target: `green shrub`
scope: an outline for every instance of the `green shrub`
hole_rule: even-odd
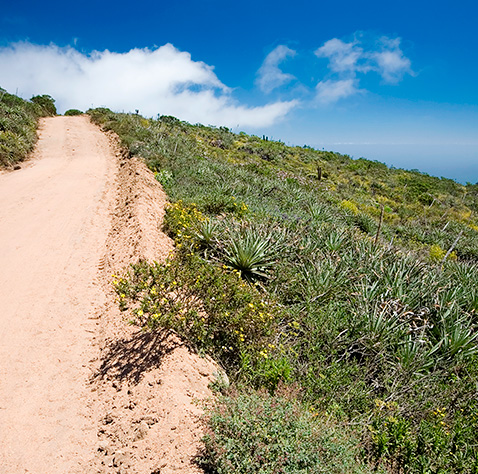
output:
[[[51,96],[47,95],[35,96],[31,97],[31,102],[39,106],[42,111],[41,115],[46,116],[52,116],[56,115],[57,111],[56,110],[56,106],[54,105],[55,101]]]
[[[443,249],[438,244],[434,244],[430,246],[429,253],[429,258],[431,262],[438,263],[443,261],[447,253],[447,251]],[[448,256],[447,259],[452,260],[456,260],[457,258],[456,252],[452,251]]]
[[[13,164],[23,159],[31,149],[31,144],[26,137],[20,134],[16,134],[10,131],[0,131],[0,156],[2,156],[2,161],[4,165]]]
[[[428,411],[416,427],[407,419],[397,413],[397,406],[393,403],[376,400],[375,416],[369,428],[369,438],[367,442],[370,450],[369,454],[373,460],[377,461],[385,459],[384,465],[393,472],[415,474],[430,473],[443,474],[451,472],[465,474],[476,474],[478,470],[478,456],[466,452],[470,443],[477,443],[478,423],[478,417],[476,413],[476,401],[472,401],[470,406],[460,410],[452,418],[447,409],[436,406]]]
[[[70,110],[65,111],[64,115],[67,116],[72,116],[81,115],[84,113],[80,110],[76,109],[68,109]]]
[[[166,187],[172,184],[174,178],[171,172],[167,170],[162,170],[160,171],[155,173],[155,177],[158,182],[160,182],[163,187]]]
[[[174,237],[178,244],[181,244],[191,239],[193,234],[199,223],[203,222],[206,218],[198,209],[195,203],[185,204],[181,199],[178,202],[171,204],[166,207],[166,211],[164,225],[164,229],[173,237]]]
[[[9,167],[25,159],[27,155],[33,148],[37,138],[36,131],[38,118],[45,115],[49,115],[48,106],[46,110],[41,104],[51,105],[50,99],[35,98],[30,102],[24,100],[14,95],[8,93],[0,88],[0,166]],[[40,96],[44,98],[50,96]]]
[[[343,209],[349,212],[354,215],[357,215],[359,212],[357,205],[353,202],[349,200],[343,200],[342,202],[341,200],[340,207]]]
[[[224,396],[220,396],[207,413],[207,433],[203,440],[205,448],[198,461],[209,472],[225,474],[273,474],[277,473],[292,474],[354,474],[371,472],[358,461],[359,442],[351,436],[346,428],[325,422],[324,415],[308,410],[293,397],[282,395],[271,396],[265,393],[253,393]]]
[[[237,368],[241,352],[249,352],[256,361],[274,333],[275,313],[279,310],[254,288],[243,281],[238,272],[232,272],[220,267],[212,266],[196,255],[183,252],[181,258],[168,259],[165,263],[150,265],[143,263],[135,265],[129,275],[116,281],[116,287],[123,310],[129,306],[133,316],[132,322],[151,331],[169,329],[186,338],[200,350],[208,352],[230,367],[235,364]]]

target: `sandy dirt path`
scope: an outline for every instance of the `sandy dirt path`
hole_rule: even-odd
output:
[[[110,225],[107,196],[113,186],[116,161],[107,137],[85,117],[56,117],[43,120],[40,132],[40,139],[33,159],[22,170],[0,175],[0,473],[60,474],[85,472],[81,466],[91,455],[91,450],[96,442],[96,425],[89,407],[91,394],[88,384],[90,373],[88,362],[97,352],[94,344],[97,313],[105,298],[96,277],[98,264],[105,250],[105,243]]]

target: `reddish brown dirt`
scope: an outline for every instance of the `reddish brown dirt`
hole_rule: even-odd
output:
[[[201,431],[197,421],[201,411],[196,402],[212,395],[208,387],[218,369],[211,360],[200,358],[173,336],[145,334],[127,323],[125,315],[119,312],[111,285],[112,274],[123,273],[129,264],[141,258],[160,260],[172,250],[171,241],[160,231],[166,198],[158,182],[137,158],[128,159],[117,147],[113,136],[107,137],[85,117],[56,117],[43,121],[37,148],[32,159],[22,170],[0,175],[0,325],[0,473],[64,474],[83,473],[124,473],[139,474],[198,473],[192,459],[198,453]]]

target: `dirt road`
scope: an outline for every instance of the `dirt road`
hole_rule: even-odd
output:
[[[109,229],[108,194],[114,181],[115,159],[106,136],[85,117],[57,117],[44,120],[40,134],[41,138],[32,161],[22,170],[0,175],[0,473],[60,474],[82,472],[81,463],[91,456],[91,447],[96,443],[96,430],[89,408],[90,389],[86,386],[89,376],[88,361],[94,356],[95,318],[105,296],[95,282],[99,260],[104,253],[105,242]]]
[[[202,472],[193,461],[199,450],[202,429],[198,421],[202,411],[197,402],[211,396],[209,385],[219,368],[210,359],[201,358],[172,334],[147,334],[127,323],[128,315],[120,312],[111,286],[112,274],[121,274],[137,259],[158,260],[166,258],[173,249],[172,241],[161,231],[167,198],[160,185],[142,161],[119,149],[115,137],[105,135],[85,117],[56,117],[44,120],[34,156],[21,170],[0,174],[0,474],[190,474]]]

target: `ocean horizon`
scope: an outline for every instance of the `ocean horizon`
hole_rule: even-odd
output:
[[[469,183],[478,184],[478,144],[439,144],[435,145],[415,144],[392,144],[322,143],[312,146],[319,151],[323,149],[349,155],[352,159],[364,158],[374,161],[380,161],[390,167],[415,170],[434,176],[452,179],[463,184]]]

